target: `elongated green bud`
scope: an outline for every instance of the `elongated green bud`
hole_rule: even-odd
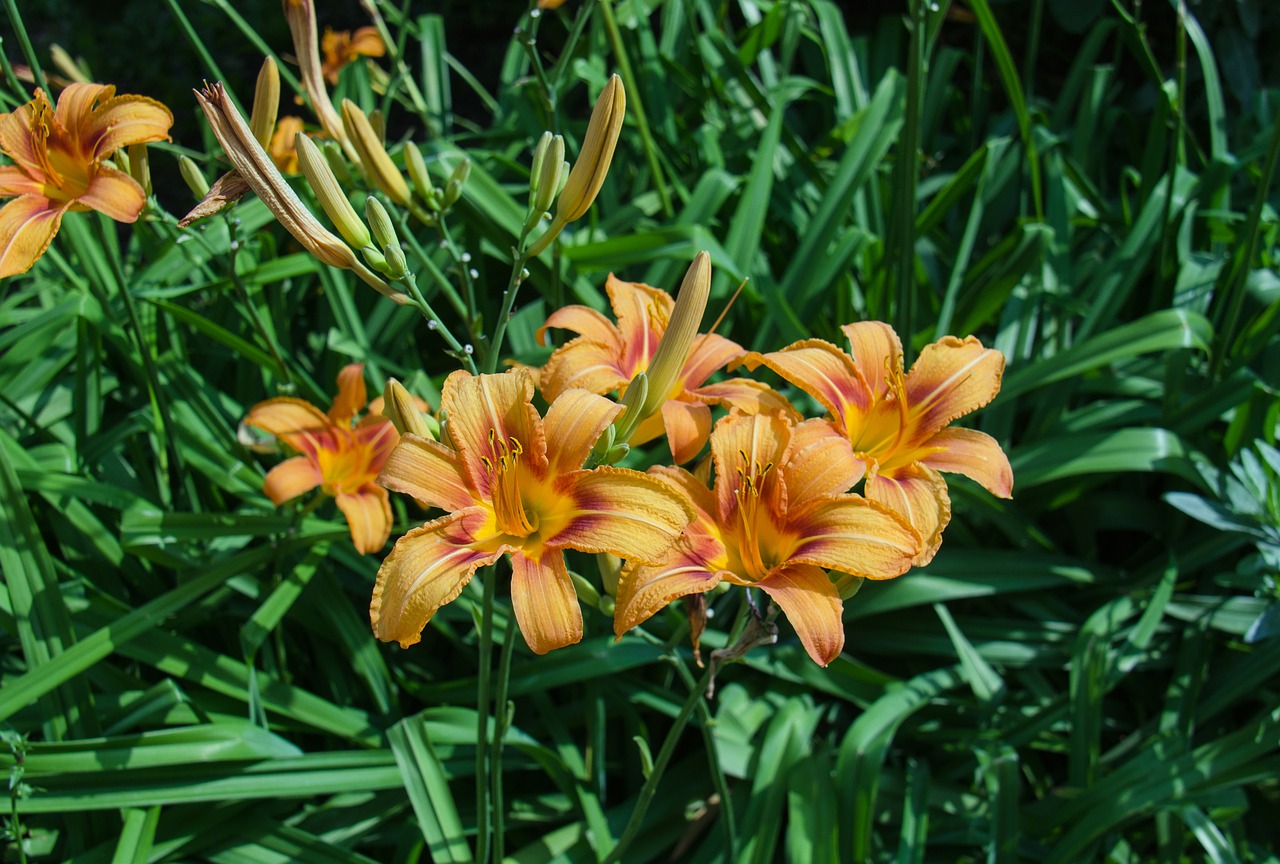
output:
[[[180,175],[188,187],[198,200],[202,200],[209,192],[209,184],[197,164],[191,158],[181,154],[178,158]]]
[[[375,242],[378,247],[398,246],[398,238],[391,217],[385,208],[377,198],[371,195],[366,198],[366,216]]]
[[[254,98],[249,125],[253,135],[263,147],[268,147],[277,121],[279,100],[281,90],[278,69],[272,57],[267,57],[262,65],[257,79]]]
[[[338,143],[331,140],[321,140],[318,144],[330,169],[341,187],[346,188],[352,185],[352,175],[349,169],[344,150]]]
[[[420,198],[430,203],[431,194],[435,191],[419,148],[411,142],[406,142],[404,149],[405,160],[409,175]]]
[[[352,206],[333,173],[327,160],[317,145],[303,133],[296,133],[295,146],[300,168],[326,213],[345,240],[357,250],[371,243],[370,233]]]
[[[563,136],[555,135],[549,145],[541,169],[541,174],[534,202],[534,209],[538,216],[548,211],[560,189],[563,181],[562,177],[567,174],[567,163],[564,159],[565,148]]]
[[[360,160],[372,183],[398,205],[404,207],[410,207],[410,191],[407,183],[387,152],[381,137],[367,115],[349,99],[344,99],[341,105],[342,120],[348,137],[359,154]]]
[[[544,131],[535,148],[531,164],[530,178],[529,183],[530,194],[533,195],[537,192],[542,171],[542,165],[548,147],[553,136],[550,131]]]
[[[149,156],[146,144],[131,144],[127,148],[130,175],[143,189],[146,195],[152,195],[152,187]]]
[[[425,415],[414,404],[413,397],[399,381],[390,377],[386,383],[383,394],[384,398],[382,413],[389,419],[400,434],[413,434],[429,440],[435,440],[435,436],[429,426]]]

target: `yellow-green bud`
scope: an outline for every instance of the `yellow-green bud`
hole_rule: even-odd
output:
[[[409,272],[406,257],[401,246],[395,243],[384,245],[383,250],[385,260],[392,277],[398,280],[403,280],[407,277]]]
[[[444,188],[442,196],[442,208],[446,209],[452,206],[461,197],[462,184],[457,178],[450,178]]]
[[[357,250],[371,243],[370,233],[354,209],[338,182],[319,147],[302,132],[295,135],[295,146],[300,168],[324,210],[345,240]]]
[[[389,419],[400,434],[413,434],[429,440],[436,440],[424,414],[414,405],[412,396],[398,380],[389,377],[384,388],[383,415]]]
[[[600,601],[600,595],[598,591],[587,579],[576,573],[570,571],[570,576],[577,596],[580,601],[592,607],[598,608]]]
[[[542,166],[545,155],[553,136],[550,131],[545,131],[536,144],[531,164],[529,187],[531,195],[536,194],[542,171]]]
[[[460,185],[465,185],[470,176],[472,164],[469,158],[464,158],[455,168],[451,174],[451,180],[457,180]]]
[[[318,144],[330,169],[340,185],[344,188],[352,186],[352,177],[345,154],[340,144],[331,140],[321,140]]]
[[[372,195],[366,198],[366,218],[369,224],[376,246],[383,247],[390,245],[398,245],[398,238],[391,217],[380,201]]]
[[[368,114],[369,121],[380,142],[385,146],[386,136],[386,123],[384,113],[379,109],[375,109]]]
[[[567,177],[567,163],[564,159],[565,146],[562,136],[555,135],[550,143],[541,166],[537,192],[534,197],[533,208],[538,217],[549,210],[561,186],[563,176]]]
[[[186,155],[179,155],[178,159],[180,175],[197,200],[201,200],[209,193],[209,184],[197,164]]]
[[[382,252],[370,245],[361,248],[360,252],[366,263],[375,271],[384,276],[394,279],[391,268]]]
[[[394,202],[403,207],[409,207],[411,203],[408,184],[389,156],[381,138],[367,115],[349,99],[344,99],[341,106],[344,128],[358,154],[371,182]]]
[[[133,144],[128,146],[129,174],[143,189],[146,195],[151,195],[152,191],[151,175],[149,164],[149,156],[146,144]]]
[[[419,196],[425,201],[429,201],[429,197],[434,188],[427,170],[424,160],[418,147],[411,142],[406,142],[404,149],[405,160],[409,175]]]
[[[264,148],[269,145],[277,120],[279,100],[281,90],[278,69],[272,57],[267,57],[262,65],[257,79],[254,98],[249,125],[253,135]]]

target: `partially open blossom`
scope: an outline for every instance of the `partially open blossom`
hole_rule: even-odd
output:
[[[509,553],[512,570],[511,600],[517,622],[530,648],[538,654],[581,641],[583,624],[580,607],[564,559],[565,548],[592,553],[609,552],[624,558],[651,562],[659,559],[690,521],[690,505],[679,492],[641,472],[605,466],[586,471],[580,467],[599,436],[621,410],[615,403],[580,389],[564,393],[550,405],[544,420],[532,405],[533,381],[527,370],[515,369],[503,374],[473,376],[461,370],[450,375],[443,387],[441,408],[447,419],[446,444],[406,433],[385,464],[379,483],[447,513],[402,536],[380,568],[369,611],[376,637],[407,647],[420,641],[422,630],[440,607],[456,598],[478,569]]]
[[[357,422],[356,417],[365,406],[368,397],[363,377],[363,364],[349,364],[338,375],[338,393],[327,414],[302,399],[281,397],[254,404],[245,422],[270,434],[299,454],[273,467],[264,480],[264,492],[277,506],[319,486],[325,494],[333,497],[349,524],[353,544],[362,555],[381,550],[389,536],[392,521],[388,492],[374,481],[400,436],[388,418],[372,411]]]
[[[841,652],[844,642],[841,597],[827,570],[875,579],[892,578],[908,570],[919,549],[920,536],[899,516],[880,504],[846,492],[861,470],[839,436],[823,421],[809,421],[793,427],[783,415],[742,415],[735,412],[718,423],[710,438],[716,479],[711,489],[684,469],[657,466],[649,471],[694,501],[695,519],[665,559],[657,565],[629,563],[620,576],[615,614],[615,632],[619,637],[677,598],[710,590],[723,581],[762,590],[782,609],[813,661],[825,666]]]
[[[61,93],[56,108],[39,88],[31,101],[0,117],[0,149],[14,164],[0,167],[0,197],[14,197],[0,211],[0,278],[25,272],[45,253],[67,212],[96,210],[119,222],[134,223],[147,202],[143,188],[127,174],[106,162],[119,148],[167,139],[174,117],[162,103],[137,95],[116,95],[114,86],[74,82]]]
[[[295,141],[296,135],[303,134],[304,124],[301,118],[293,115],[287,115],[280,118],[270,139],[267,150],[273,162],[283,173],[295,175],[301,172]]]
[[[545,332],[549,327],[566,328],[580,335],[552,353],[540,374],[540,388],[549,401],[570,388],[583,388],[597,394],[607,394],[626,386],[639,372],[647,372],[669,324],[675,303],[667,292],[641,283],[624,282],[609,274],[605,287],[617,321],[616,325],[592,308],[577,305],[564,307],[551,314],[536,336],[545,345]],[[726,405],[751,414],[781,410],[798,419],[787,400],[761,382],[737,378],[706,384],[714,372],[740,360],[748,353],[735,342],[715,334],[697,334],[682,368],[665,392],[656,394],[662,401],[659,409],[640,425],[630,441],[638,446],[665,433],[676,463],[687,462],[699,453],[711,432],[711,405]]]
[[[342,68],[361,57],[384,57],[386,48],[376,28],[372,26],[365,26],[353,31],[335,31],[327,27],[320,44],[323,55],[322,71],[329,84],[336,85]]]
[[[907,517],[925,541],[916,564],[925,564],[935,555],[952,511],[946,482],[938,472],[956,472],[968,476],[999,497],[1011,497],[1014,476],[1007,458],[995,439],[979,431],[948,426],[954,420],[989,403],[999,391],[1005,360],[999,351],[984,348],[977,338],[946,337],[925,347],[909,372],[903,373],[903,350],[898,336],[886,323],[864,321],[843,327],[852,349],[852,357],[824,340],[802,340],[778,352],[748,357],[748,366],[763,364],[813,396],[830,414],[830,423],[845,437],[866,472],[865,494]]]

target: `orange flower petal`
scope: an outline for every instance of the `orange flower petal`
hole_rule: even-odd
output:
[[[945,480],[934,469],[915,463],[893,471],[891,475],[883,473],[866,479],[865,490],[867,498],[884,505],[907,520],[920,536],[920,551],[913,562],[914,566],[923,566],[931,561],[941,543],[943,530],[950,521],[951,507]]]
[[[430,441],[411,434],[404,434],[383,465],[377,482],[390,490],[407,494],[427,506],[456,512],[475,504],[475,495],[466,484],[461,459],[455,451],[434,441]]]
[[[609,273],[606,283],[606,290],[617,321],[617,327],[624,350],[619,363],[628,381],[636,371],[646,371],[674,309],[674,299],[664,291],[641,283],[624,282]]]
[[[351,420],[367,403],[367,392],[363,374],[363,363],[353,363],[343,367],[337,376],[338,392],[327,415],[333,423],[342,426],[349,425]]]
[[[925,347],[906,376],[905,387],[915,442],[921,442],[952,421],[989,403],[999,391],[1005,360],[1002,352],[984,348],[978,339],[970,337],[963,340],[953,337],[946,337]]]
[[[758,477],[760,498],[775,513],[784,510],[783,491],[778,481],[778,468],[782,463],[790,438],[790,428],[786,421],[778,417],[732,414],[720,421],[711,437],[711,446],[716,475],[715,492],[718,503],[718,520],[722,525],[731,524],[737,505],[736,491],[742,482],[741,472],[747,476]]]
[[[564,494],[572,500],[573,513],[567,526],[544,542],[549,548],[570,548],[590,553],[609,552],[621,558],[649,563],[659,561],[694,516],[689,502],[669,485],[637,471],[611,467],[601,467],[566,475],[562,479]]]
[[[515,369],[505,373],[473,376],[462,370],[452,373],[443,384],[441,406],[447,417],[449,434],[460,454],[471,484],[483,498],[490,500],[490,473],[481,460],[486,459],[496,465],[504,447],[509,447],[512,439],[518,441],[523,451],[522,458],[539,474],[546,466],[546,449],[541,420],[532,405],[533,379],[525,369]]]
[[[162,103],[140,95],[123,95],[112,97],[110,93],[103,93],[103,99],[89,117],[81,141],[84,152],[91,154],[94,160],[106,158],[117,150],[129,145],[170,140],[169,132],[174,120],[172,112]],[[59,112],[67,95],[65,90],[59,97]]]
[[[260,402],[252,407],[245,422],[272,434],[300,452],[313,456],[320,441],[327,438],[330,428],[329,419],[314,406],[304,400],[287,397],[280,397]]]
[[[786,531],[797,535],[797,542],[787,560],[874,579],[885,579],[897,576],[909,569],[920,548],[920,538],[906,520],[882,505],[855,495],[833,495],[818,498],[788,513]]]
[[[747,352],[737,343],[716,334],[699,334],[696,338],[681,373],[683,386],[690,389],[700,387],[715,372],[746,356]]]
[[[608,399],[580,389],[565,391],[549,405],[544,422],[550,471],[554,475],[574,471],[580,468],[599,437],[623,410],[622,406]]]
[[[708,568],[701,562],[678,551],[660,566],[630,565],[624,568],[619,579],[614,618],[614,632],[619,639],[627,631],[649,619],[662,608],[680,597],[696,593],[705,593],[720,583],[721,577],[719,572]]]
[[[47,198],[25,195],[8,202],[0,211],[0,278],[25,273],[44,254],[59,229],[61,218],[71,204],[55,207]]]
[[[17,166],[0,166],[0,197],[13,197],[23,195],[30,195],[44,198],[44,184],[34,179]]]
[[[1014,479],[1012,470],[1006,455],[994,438],[979,431],[960,428],[943,428],[926,443],[925,447],[938,450],[920,460],[924,464],[936,470],[964,474],[979,483],[996,497],[1011,498]]]
[[[625,385],[630,378],[619,368],[620,347],[594,341],[585,336],[581,336],[558,348],[541,370],[540,387],[546,399],[553,400],[568,389],[579,388],[601,395],[614,391]]]
[[[791,449],[784,467],[783,476],[788,502],[802,502],[824,495],[845,493],[861,480],[865,472],[865,463],[854,456],[849,441],[826,420],[812,419],[798,425],[792,429]]]
[[[776,602],[791,623],[810,657],[821,666],[826,666],[839,655],[843,647],[842,605],[837,590],[823,571],[817,567],[803,564],[793,564],[780,569],[756,584]]]
[[[784,396],[762,382],[741,378],[731,378],[689,391],[689,395],[698,400],[710,404],[718,404],[737,409],[745,414],[771,414],[781,411],[795,422],[800,422],[801,416]]]
[[[512,606],[520,629],[532,651],[539,655],[581,641],[583,633],[583,621],[580,606],[572,582],[565,565],[563,553],[557,550],[548,550],[538,559],[517,552],[511,555],[512,574],[511,593]]]
[[[891,326],[878,320],[843,325],[842,330],[849,339],[855,364],[865,379],[871,393],[879,397],[890,390],[889,375],[891,371],[901,371],[903,359],[903,351],[900,339]]]
[[[44,177],[47,161],[43,138],[38,144],[33,136],[32,129],[36,115],[51,113],[53,109],[43,91],[38,88],[32,100],[7,114],[0,115],[0,150],[15,162],[18,167],[31,177]]]
[[[750,369],[763,364],[783,378],[812,395],[829,413],[846,425],[847,416],[865,413],[870,408],[871,394],[866,381],[849,356],[830,343],[820,340],[813,339],[797,342],[777,352],[749,355],[746,362]]]
[[[319,486],[324,480],[318,467],[308,458],[300,456],[285,460],[272,468],[265,477],[263,491],[272,502],[278,506]]]
[[[132,177],[108,165],[101,165],[96,168],[85,192],[76,199],[76,204],[92,208],[118,222],[129,223],[136,221],[146,203],[145,192]]]
[[[386,50],[383,41],[376,27],[370,26],[359,27],[352,35],[348,51],[354,55],[361,55],[369,57],[384,57]]]
[[[546,345],[545,333],[548,328],[563,328],[574,332],[590,340],[618,351],[621,347],[620,337],[617,330],[607,317],[598,311],[582,305],[571,305],[554,311],[536,332],[535,336],[539,345]]]
[[[350,529],[352,540],[357,552],[361,554],[371,554],[382,549],[390,535],[392,519],[387,490],[371,485],[355,493],[339,493],[336,497],[336,503],[346,518]]]
[[[711,411],[705,404],[668,400],[661,405],[661,414],[671,453],[676,464],[682,464],[694,459],[702,449],[711,431]]]
[[[99,99],[108,100],[115,94],[115,86],[84,82],[74,82],[66,87],[58,96],[54,117],[70,140],[83,141],[87,138],[92,127],[94,105]],[[83,151],[87,154],[92,151],[86,146]]]
[[[381,641],[397,641],[404,649],[420,641],[422,631],[438,609],[458,596],[478,568],[492,563],[510,547],[481,551],[471,548],[475,530],[485,523],[485,512],[477,507],[450,514],[408,532],[396,544],[379,569],[370,606],[370,615],[374,633]]]

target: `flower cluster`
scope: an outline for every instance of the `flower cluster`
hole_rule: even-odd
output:
[[[949,427],[953,420],[989,402],[998,393],[1004,357],[973,339],[946,338],[926,347],[909,372],[903,372],[903,349],[893,329],[877,321],[846,325],[851,355],[822,340],[805,340],[769,354],[750,352],[712,332],[697,335],[675,373],[662,376],[654,364],[681,306],[662,290],[609,277],[606,288],[617,322],[581,305],[553,311],[538,336],[561,327],[579,335],[554,351],[537,380],[549,407],[543,420],[532,403],[535,381],[529,370],[474,376],[458,371],[446,382],[442,408],[447,417],[448,441],[432,441],[405,434],[378,478],[387,487],[447,513],[403,536],[380,570],[371,610],[376,635],[409,646],[441,606],[456,597],[478,568],[510,554],[516,620],[535,653],[577,642],[582,636],[582,619],[563,551],[606,552],[627,560],[616,586],[613,629],[619,637],[680,597],[703,594],[723,583],[761,590],[787,617],[813,661],[825,666],[842,651],[842,596],[863,579],[889,579],[929,562],[951,517],[946,483],[938,472],[960,472],[1007,498],[1012,490],[1012,470],[999,445],[983,432]],[[764,366],[807,393],[828,413],[805,420],[783,395],[754,379],[730,378],[707,384],[714,373],[741,363],[753,369]],[[599,464],[601,454],[665,436],[675,465],[651,467],[646,474]],[[696,459],[710,440],[710,457],[692,472],[678,466]],[[651,407],[630,424],[623,413],[641,402]],[[596,442],[608,430],[614,450],[603,452]],[[658,398],[627,397],[632,388],[641,387]],[[728,410],[713,426],[711,411],[716,405]]]

